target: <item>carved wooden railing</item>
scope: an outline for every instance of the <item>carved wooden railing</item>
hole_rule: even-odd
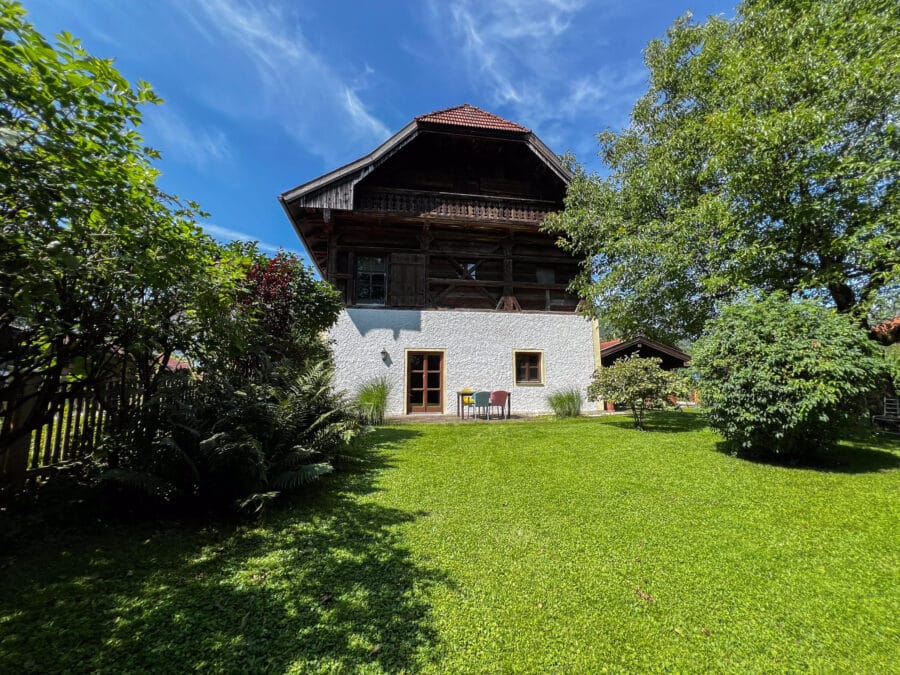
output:
[[[356,210],[367,211],[481,220],[512,221],[539,223],[548,213],[558,210],[559,206],[553,202],[466,194],[393,189],[367,189],[358,191],[356,195]]]

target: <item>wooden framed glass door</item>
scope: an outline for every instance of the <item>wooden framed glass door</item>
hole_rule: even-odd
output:
[[[444,356],[443,352],[425,351],[422,352],[408,352],[406,365],[407,379],[407,412],[443,412],[444,390]]]

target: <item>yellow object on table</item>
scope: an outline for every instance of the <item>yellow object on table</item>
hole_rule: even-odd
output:
[[[474,402],[474,398],[469,394],[474,394],[474,390],[470,388],[462,388],[459,393],[463,394],[462,401],[463,405],[472,405]]]

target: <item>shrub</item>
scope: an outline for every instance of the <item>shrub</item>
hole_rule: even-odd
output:
[[[330,363],[322,361],[306,365],[302,371],[287,366],[267,375],[266,380],[241,378],[234,381],[213,377],[183,381],[180,387],[168,387],[156,406],[155,434],[141,443],[124,443],[120,449],[120,466],[103,474],[104,482],[148,495],[163,503],[218,508],[257,508],[283,493],[297,491],[302,486],[333,470],[337,463],[350,458],[346,453],[361,429],[354,409],[332,390]],[[151,422],[145,417],[134,424],[145,425]]]
[[[580,415],[584,399],[580,391],[573,388],[552,393],[547,397],[547,401],[556,416],[560,418],[576,417]]]
[[[793,301],[783,293],[727,307],[718,318],[710,322],[694,349],[693,366],[698,374],[701,398],[708,409],[710,422],[737,451],[756,454],[797,455],[828,445],[846,426],[849,420],[860,415],[864,396],[883,381],[886,369],[876,344],[848,317],[810,301]]]
[[[671,399],[678,394],[683,385],[682,378],[672,371],[666,371],[661,368],[661,358],[644,358],[634,355],[619,360],[609,366],[603,366],[595,371],[592,382],[588,389],[589,400],[610,401],[618,405],[627,405],[631,411],[636,429],[644,429],[645,412],[648,408],[672,405]]]
[[[372,425],[378,425],[383,424],[387,406],[387,400],[391,390],[391,386],[383,376],[371,380],[362,385],[356,397],[355,402],[365,423]]]

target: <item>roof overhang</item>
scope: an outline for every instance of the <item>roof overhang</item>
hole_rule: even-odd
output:
[[[612,345],[600,351],[601,360],[611,357],[634,348],[638,348],[645,346],[682,361],[687,362],[692,358],[689,355],[675,347],[648,338],[644,336],[637,336],[639,337]]]

